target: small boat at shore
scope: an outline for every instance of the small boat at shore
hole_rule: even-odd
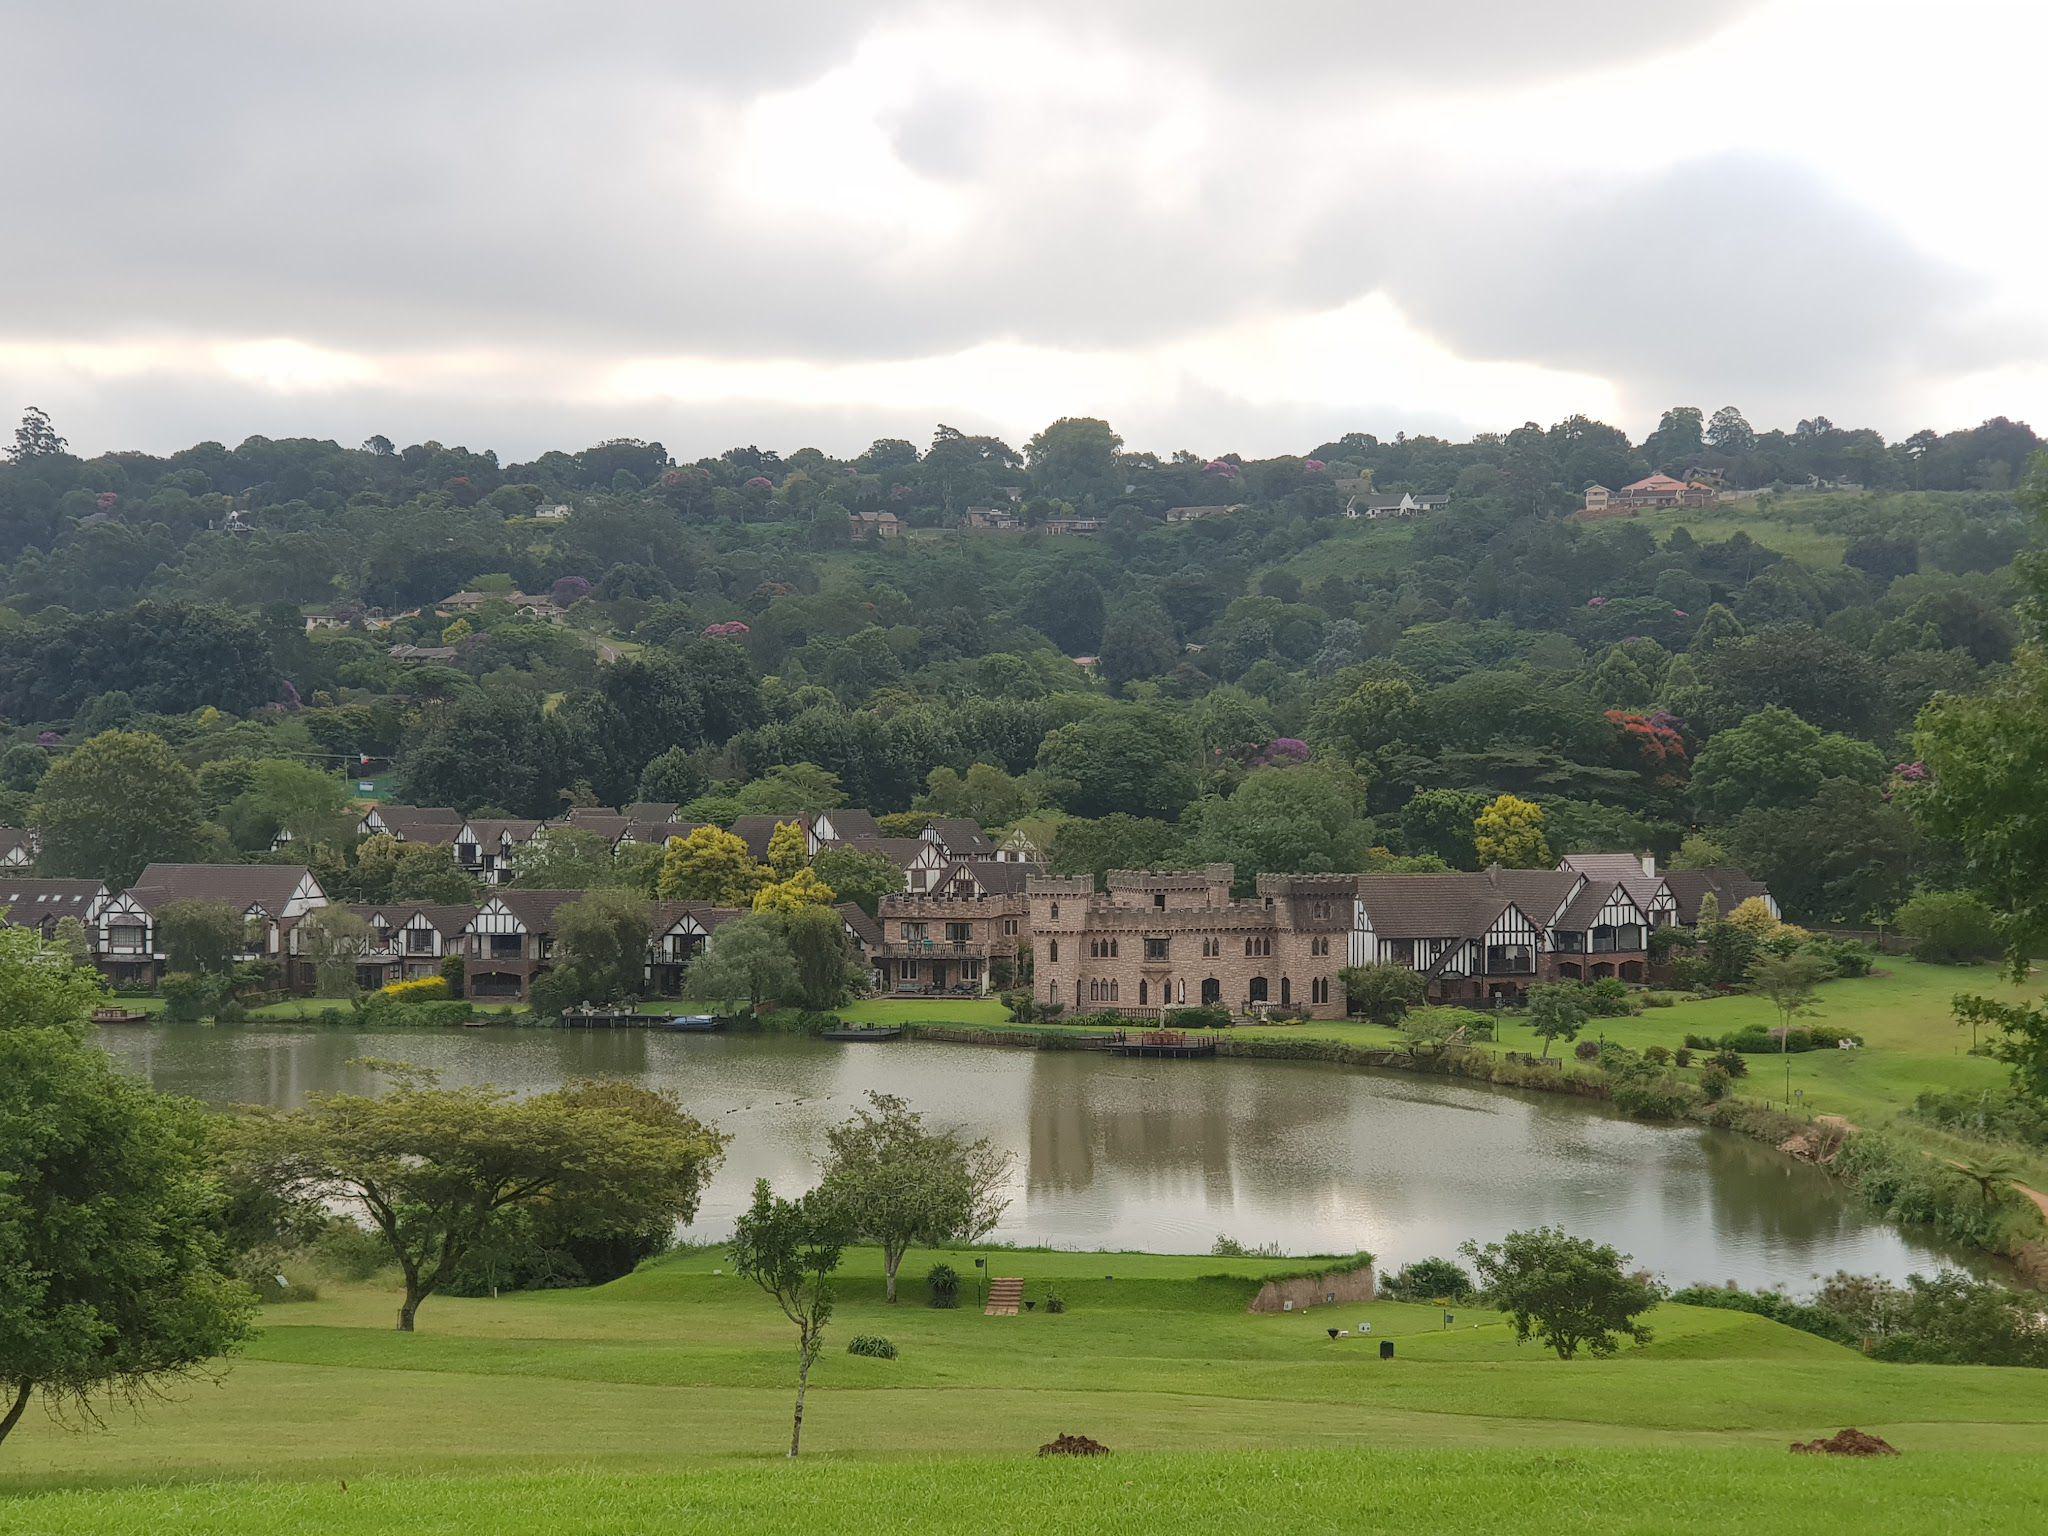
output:
[[[904,1033],[901,1026],[844,1025],[820,1031],[819,1037],[829,1041],[852,1042],[877,1042],[897,1039]]]
[[[714,1015],[675,1015],[664,1020],[654,1027],[668,1032],[691,1033],[709,1033],[721,1031],[726,1027],[726,1018]]]

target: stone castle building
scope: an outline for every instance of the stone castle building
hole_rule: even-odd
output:
[[[1340,1018],[1347,1008],[1338,973],[1347,963],[1356,876],[1260,874],[1251,899],[1232,897],[1233,866],[1213,863],[1193,872],[1110,871],[1099,894],[1088,877],[1031,877],[1026,889],[1035,967],[1033,994],[1040,1003],[1058,1003],[1071,1012],[1112,1011],[1142,1018],[1183,1006],[1222,1006],[1241,1014],[1279,1007],[1321,1018]]]

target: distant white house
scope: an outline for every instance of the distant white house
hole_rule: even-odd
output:
[[[1411,517],[1438,511],[1452,499],[1448,494],[1420,495],[1413,493],[1378,495],[1362,493],[1353,495],[1347,502],[1344,515],[1348,518],[1374,520]]]

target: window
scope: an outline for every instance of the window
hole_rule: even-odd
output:
[[[1003,920],[1002,932],[1007,937],[1015,937],[1019,932],[1019,921],[1013,917]]]
[[[1153,938],[1149,937],[1144,940],[1144,959],[1149,962],[1165,962],[1168,958],[1169,940],[1165,938]]]
[[[1138,988],[1137,1000],[1140,1005],[1146,1005],[1148,1001],[1148,983],[1141,978]]]
[[[1245,957],[1270,957],[1272,952],[1270,936],[1256,936],[1245,939]]]
[[[1059,903],[1055,901],[1050,904],[1049,913],[1050,919],[1057,920],[1060,915]]]
[[[1250,979],[1249,988],[1249,999],[1253,1002],[1264,1002],[1268,1000],[1268,982],[1265,976],[1256,976]]]
[[[1328,956],[1330,952],[1330,939],[1326,936],[1320,936],[1311,938],[1311,956]]]
[[[1167,903],[1167,899],[1165,893],[1155,893],[1152,898],[1153,902],[1153,906],[1157,909],[1164,909]]]
[[[1314,919],[1328,919],[1331,914],[1331,904],[1326,900],[1316,900],[1311,905],[1311,914]]]
[[[1056,939],[1050,939],[1048,943],[1048,962],[1057,964],[1059,957],[1059,947]]]

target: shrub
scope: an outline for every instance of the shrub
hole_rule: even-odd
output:
[[[1590,1062],[1600,1059],[1602,1052],[1601,1042],[1581,1040],[1574,1046],[1574,1054],[1578,1060]]]
[[[898,1358],[898,1349],[885,1337],[864,1334],[851,1337],[847,1346],[847,1354],[869,1358],[892,1360]]]
[[[1183,1029],[1228,1028],[1233,1021],[1229,1010],[1220,1006],[1193,1006],[1169,1011],[1165,1021],[1171,1027]]]
[[[1710,1061],[1701,1068],[1698,1077],[1698,1087],[1705,1100],[1711,1104],[1724,1099],[1732,1087],[1732,1078],[1728,1071],[1718,1063]]]
[[[1672,1061],[1672,1053],[1670,1049],[1661,1045],[1654,1044],[1644,1048],[1642,1054],[1645,1061],[1656,1066],[1664,1066]]]
[[[1675,1303],[1751,1313],[1844,1344],[1855,1344],[1859,1340],[1856,1330],[1835,1314],[1819,1306],[1796,1303],[1777,1293],[1764,1291],[1748,1292],[1731,1288],[1693,1286],[1674,1292],[1668,1299]]]
[[[1000,994],[999,999],[1015,1022],[1024,1023],[1034,1022],[1037,1016],[1037,1004],[1032,995],[1025,991],[1009,991]]]
[[[226,993],[220,979],[187,972],[173,972],[163,976],[160,988],[166,1003],[165,1017],[172,1022],[194,1022],[212,1015]]]
[[[957,1272],[947,1264],[934,1264],[927,1272],[926,1281],[932,1307],[942,1309],[955,1308],[958,1304],[959,1280]]]
[[[1717,1067],[1733,1079],[1745,1077],[1748,1073],[1748,1065],[1741,1053],[1731,1050],[1720,1050],[1710,1060],[1710,1064]]]
[[[441,978],[447,986],[449,997],[460,997],[464,995],[466,978],[465,963],[461,955],[448,955],[443,958],[440,964]]]
[[[397,1002],[408,1003],[447,999],[451,994],[446,978],[440,976],[393,982],[379,989],[377,995]]]
[[[303,1264],[263,1262],[256,1273],[245,1273],[242,1277],[255,1292],[259,1301],[267,1306],[317,1301],[320,1294],[318,1280],[310,1269]]]
[[[1954,964],[1997,955],[2001,947],[1992,910],[1981,900],[1964,892],[1922,894],[1903,905],[1894,918],[1898,928],[1912,940],[1914,958],[1935,963]]]
[[[1692,1064],[1693,1056],[1692,1048],[1682,1047],[1673,1053],[1673,1061],[1676,1066],[1682,1068],[1688,1067]]]
[[[464,1023],[474,1015],[473,1005],[466,1000],[442,998],[409,1003],[386,997],[380,992],[358,1000],[352,1006],[350,1020],[351,1026],[364,1029],[452,1027]]]
[[[1426,979],[1408,966],[1392,963],[1379,963],[1360,967],[1343,967],[1339,973],[1350,1011],[1373,1023],[1391,1026],[1398,1023],[1412,1008],[1422,1004],[1426,994]]]
[[[1860,977],[1869,975],[1875,967],[1876,952],[1872,947],[1857,940],[1815,934],[1800,946],[1801,950],[1825,960],[1839,977]]]
[[[1633,1010],[1632,995],[1626,983],[1615,977],[1604,977],[1584,985],[1584,1005],[1589,1015],[1595,1017],[1617,1017],[1629,1015]]]
[[[1696,1101],[1695,1090],[1668,1072],[1638,1071],[1617,1078],[1613,1086],[1612,1101],[1623,1113],[1639,1119],[1675,1119],[1684,1117]]]
[[[1063,1314],[1067,1309],[1067,1305],[1063,1297],[1056,1291],[1048,1288],[1043,1297],[1042,1302],[1044,1311],[1049,1314]]]
[[[1384,1278],[1379,1288],[1381,1294],[1390,1299],[1414,1302],[1463,1301],[1472,1296],[1474,1289],[1470,1274],[1454,1260],[1433,1257],[1411,1262],[1395,1273]]]
[[[1717,1040],[1710,1036],[1694,1033],[1687,1033],[1684,1038],[1684,1045],[1693,1050],[1714,1050],[1718,1044]]]
[[[1677,1000],[1666,992],[1647,992],[1639,995],[1637,1001],[1645,1008],[1669,1008],[1675,1006]]]

